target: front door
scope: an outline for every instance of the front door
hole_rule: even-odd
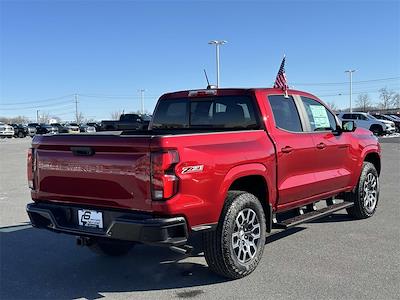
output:
[[[301,96],[301,102],[305,111],[307,131],[309,131],[313,139],[316,151],[315,154],[315,170],[314,174],[315,178],[315,191],[320,194],[340,189],[350,185],[351,177],[351,166],[353,165],[351,153],[351,144],[347,134],[333,134],[336,129],[336,118],[324,105],[315,99],[307,97]]]

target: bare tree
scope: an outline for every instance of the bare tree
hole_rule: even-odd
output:
[[[0,122],[2,122],[8,124],[25,124],[29,123],[29,118],[25,116],[18,116],[16,117],[0,117]]]
[[[122,113],[123,115],[123,111],[115,111],[111,113],[111,119],[114,120],[119,120],[119,119],[121,115]]]
[[[391,108],[393,101],[393,99],[395,95],[394,91],[388,90],[387,88],[383,88],[379,90],[380,93],[379,97],[381,100],[379,103],[380,108],[384,109],[385,110]]]
[[[361,109],[364,112],[368,111],[368,109],[372,106],[372,102],[368,94],[360,94],[358,97],[357,101],[356,99],[356,104],[360,110]]]
[[[329,108],[333,111],[335,112],[338,111],[338,107],[334,101],[327,101],[326,103]]]
[[[39,123],[47,123],[49,122],[51,118],[49,114],[50,113],[43,112],[39,117]]]
[[[80,124],[84,122],[85,118],[82,112],[81,113],[80,111],[76,117],[76,123],[79,124]]]
[[[400,108],[400,95],[399,93],[395,93],[394,97],[393,95],[392,106],[395,108]]]

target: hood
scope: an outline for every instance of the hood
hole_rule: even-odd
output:
[[[394,122],[393,121],[385,120],[380,119],[379,121],[387,125],[393,125],[394,127]]]

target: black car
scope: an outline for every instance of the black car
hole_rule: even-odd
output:
[[[375,118],[383,120],[392,121],[395,125],[396,132],[400,132],[400,121],[396,119],[389,115],[377,114],[372,114]]]
[[[28,135],[28,129],[22,125],[20,124],[10,124],[14,129],[14,137],[24,138],[25,137]]]
[[[101,123],[101,131],[105,131],[136,130],[147,130],[150,120],[150,118],[144,115],[132,114],[122,114],[119,119],[120,120],[103,120]]]
[[[67,133],[69,132],[68,128],[58,123],[53,123],[49,125],[50,130],[49,131],[48,129],[49,133],[54,134],[63,133]]]

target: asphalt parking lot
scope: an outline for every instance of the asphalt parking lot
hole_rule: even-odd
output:
[[[302,225],[290,231],[268,238],[263,259],[254,273],[244,279],[231,281],[215,275],[208,270],[200,248],[192,257],[185,257],[169,250],[141,245],[134,248],[128,256],[117,258],[97,256],[88,249],[76,246],[74,237],[33,229],[28,224],[25,207],[30,200],[26,179],[26,153],[31,138],[0,140],[0,262],[1,266],[0,281],[0,299],[99,299],[162,299],[166,298],[221,299],[400,299],[400,137],[381,138],[383,154],[380,203],[376,215],[368,220],[355,221],[348,218],[344,211],[328,217]]]

